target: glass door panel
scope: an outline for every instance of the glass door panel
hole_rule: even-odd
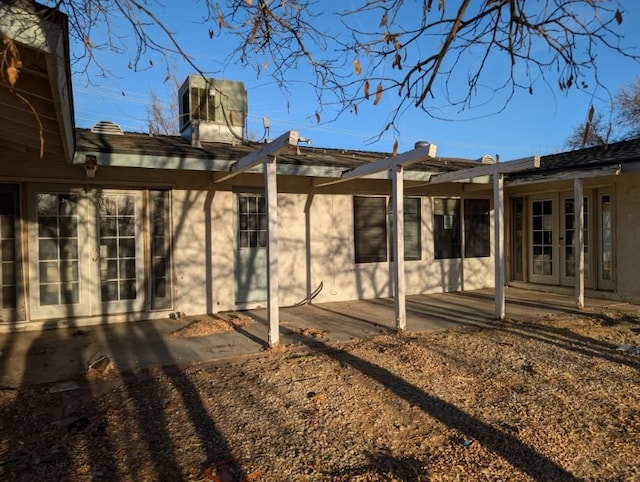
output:
[[[598,235],[598,251],[597,255],[598,259],[598,289],[614,290],[614,282],[613,269],[614,265],[613,248],[613,216],[612,195],[607,192],[600,192],[598,196]]]
[[[557,284],[558,273],[557,264],[557,234],[556,221],[554,217],[554,206],[557,199],[549,198],[547,199],[532,199],[530,205],[531,220],[530,227],[530,253],[529,251],[530,280],[535,283]]]
[[[561,220],[562,225],[560,242],[561,268],[561,284],[568,286],[575,286],[576,262],[574,243],[575,241],[575,232],[574,225],[576,213],[575,205],[573,197],[564,197],[562,200],[562,206],[563,212]],[[585,286],[592,287],[592,277],[590,274],[590,234],[591,230],[590,225],[590,205],[588,196],[584,196],[583,201],[584,216],[583,225],[584,253]]]
[[[99,256],[99,299],[101,306],[98,311],[104,312],[117,311],[140,311],[144,306],[142,235],[142,202],[140,193],[133,192],[103,191],[96,194]]]
[[[30,262],[30,296],[31,318],[36,319],[46,317],[75,316],[89,314],[90,306],[87,294],[83,289],[86,280],[90,279],[90,267],[86,261],[86,256],[82,242],[87,236],[79,220],[86,211],[86,199],[82,192],[62,192],[40,190],[31,193],[30,200],[31,204],[30,208],[32,220],[29,226]]]

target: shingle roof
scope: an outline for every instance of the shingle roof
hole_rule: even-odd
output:
[[[576,150],[543,156],[540,158],[540,168],[523,171],[510,176],[511,178],[522,177],[532,173],[539,174],[545,174],[560,171],[576,169],[593,169],[615,164],[623,164],[627,162],[640,161],[640,138],[622,141],[606,145]]]
[[[260,148],[263,144],[255,142],[238,143],[234,145],[220,142],[201,142],[201,147],[193,147],[189,141],[180,136],[152,135],[128,132],[123,135],[111,135],[92,132],[88,129],[76,129],[77,151],[94,151],[108,153],[135,154],[142,153],[149,156],[168,157],[185,157],[197,159],[211,159],[227,161],[236,161]],[[346,170],[390,156],[390,153],[301,146],[297,149],[292,146],[289,151],[278,155],[278,163],[298,165],[341,167]],[[408,168],[414,170],[447,171],[477,166],[477,161],[467,159],[438,157],[432,161],[426,161]]]
[[[82,151],[93,151],[109,153],[140,154],[162,158],[171,157],[184,157],[196,159],[211,159],[231,162],[236,161],[260,148],[263,144],[255,142],[231,144],[219,142],[201,142],[202,147],[193,147],[188,140],[180,136],[152,135],[128,132],[123,135],[111,135],[92,132],[88,129],[77,129],[77,150]],[[623,164],[627,162],[640,161],[640,138],[606,145],[542,156],[540,168],[527,170],[512,174],[510,178],[524,178],[532,174],[538,175],[571,170],[588,170],[614,164]],[[392,154],[383,152],[301,146],[297,148],[292,146],[289,151],[278,155],[278,163],[302,166],[331,166],[346,170],[390,156]],[[409,166],[409,170],[444,172],[478,166],[478,161],[466,159],[438,157],[433,160],[425,161],[417,165]]]

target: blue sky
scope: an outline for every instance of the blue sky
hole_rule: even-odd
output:
[[[304,86],[305,75],[302,71],[291,75],[290,96],[281,92],[269,77],[269,65],[258,79],[254,70],[222,62],[231,43],[224,37],[208,38],[208,25],[196,23],[203,2],[193,2],[194,8],[186,8],[182,5],[167,7],[156,12],[198,64],[211,73],[212,77],[243,81],[248,91],[249,103],[248,132],[259,138],[263,134],[262,117],[269,117],[272,139],[289,130],[298,130],[301,136],[313,139],[313,146],[365,150],[390,151],[396,138],[399,142],[399,152],[410,150],[418,140],[426,140],[438,145],[438,155],[454,157],[478,158],[486,154],[499,155],[501,160],[515,159],[537,154],[541,155],[564,150],[564,142],[575,126],[584,121],[592,100],[597,110],[605,112],[608,99],[605,91],[571,89],[567,92],[560,92],[555,84],[536,83],[533,95],[519,91],[502,112],[491,115],[481,108],[447,116],[452,120],[435,120],[420,110],[410,109],[403,114],[398,125],[399,133],[387,133],[377,142],[371,141],[386,124],[387,114],[397,102],[392,95],[384,96],[379,105],[362,107],[357,115],[345,113],[335,122],[326,122],[331,116],[330,108],[325,109],[318,125],[315,116],[318,105],[313,93]],[[89,84],[83,76],[74,76],[74,98],[77,126],[90,128],[96,121],[109,120],[119,123],[125,131],[145,132],[150,93],[153,89],[164,101],[177,94],[171,86],[164,84],[166,69],[159,56],[155,56],[154,66],[136,73],[128,68],[132,51],[117,55],[105,52],[96,52],[111,74],[104,78],[92,76]],[[640,64],[610,53],[602,53],[598,59],[600,81],[613,93],[640,76]],[[640,36],[637,31],[640,20],[640,9],[632,7],[637,0],[620,2],[629,6],[620,29],[626,47],[639,47],[634,51],[640,54]],[[180,82],[194,70],[184,62],[176,58],[174,62],[176,76]],[[338,19],[328,19],[327,29],[338,28]]]

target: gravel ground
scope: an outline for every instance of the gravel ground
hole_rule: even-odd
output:
[[[98,480],[307,481],[536,480],[640,480],[637,449],[640,445],[640,319],[612,312],[549,318],[533,322],[507,321],[488,328],[465,328],[436,332],[387,335],[312,351],[289,347],[223,366],[199,365],[182,370],[172,367],[120,374],[115,370],[103,380],[82,383],[79,389],[58,392],[51,384],[1,392],[0,476],[5,480]],[[191,327],[192,334],[206,335],[206,327]],[[319,337],[309,334],[317,348]]]

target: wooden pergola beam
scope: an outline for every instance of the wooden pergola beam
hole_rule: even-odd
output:
[[[533,156],[525,158],[494,164],[486,164],[475,167],[453,171],[433,176],[427,184],[428,185],[465,180],[483,176],[492,175],[499,173],[505,174],[522,171],[528,169],[540,167],[540,156]]]
[[[430,159],[434,159],[437,151],[437,145],[431,144],[425,147],[421,147],[398,155],[394,157],[387,157],[371,163],[365,164],[344,172],[340,178],[314,181],[314,187],[320,187],[340,183],[360,178],[380,172],[390,170],[397,166],[403,167]]]
[[[267,144],[255,151],[242,158],[232,165],[229,173],[214,180],[214,183],[222,182],[232,178],[258,165],[265,159],[269,157],[274,157],[284,149],[290,146],[296,146],[299,139],[299,133],[296,131],[288,131],[283,134],[273,141]]]

